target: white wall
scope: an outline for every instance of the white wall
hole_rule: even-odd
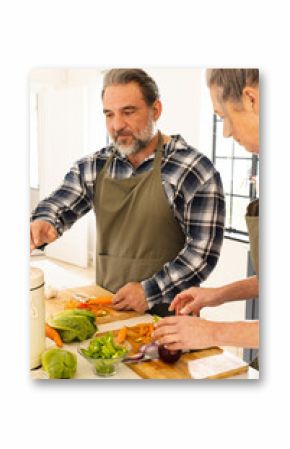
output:
[[[206,69],[202,69],[200,75],[200,114],[199,145],[199,149],[206,155],[211,159],[212,157],[212,149],[213,137],[212,133],[213,129],[213,113],[214,113],[211,101],[210,96],[209,90],[206,84]]]
[[[161,99],[163,106],[163,111],[160,119],[158,123],[160,129],[166,134],[181,134],[190,145],[199,148],[200,130],[200,107],[201,91],[200,87],[201,83],[202,69],[196,68],[144,68],[156,82],[160,90]]]
[[[35,188],[30,188],[30,212],[35,208],[39,201],[39,189]]]
[[[243,279],[247,277],[247,262],[248,258],[249,244],[235,241],[228,239],[224,239],[220,257],[217,266],[207,280],[201,285],[204,287],[215,287]],[[236,320],[244,319],[245,315],[245,308],[246,306],[245,301],[237,301],[216,307],[203,309],[201,315],[205,318],[224,321],[237,319]]]
[[[39,192],[31,190],[31,207],[35,206],[35,199],[38,192],[39,200],[52,192],[62,181],[63,177],[76,160],[104,145],[105,145],[105,134],[101,110],[100,90],[101,74],[100,69],[34,69],[30,75],[30,89],[38,95],[38,129],[39,159]],[[90,213],[74,224],[72,228],[65,233],[63,237],[47,247],[44,252],[51,257],[85,267],[92,256],[91,249],[94,245],[94,216]]]

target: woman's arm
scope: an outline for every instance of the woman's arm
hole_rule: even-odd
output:
[[[206,320],[200,318],[188,316],[175,316],[173,317],[167,317],[159,321],[155,325],[155,330],[152,337],[160,344],[165,345],[169,349],[175,350],[180,349],[201,349],[213,346],[231,346],[247,348],[259,348],[259,321],[225,322],[218,322]]]
[[[212,288],[192,287],[177,295],[172,302],[169,308],[171,311],[175,310],[176,314],[186,315],[190,313],[196,316],[203,307],[211,307],[218,306],[227,302],[232,301],[248,299],[257,297],[259,293],[259,286],[257,277],[253,276],[248,278],[225,285],[221,287]]]

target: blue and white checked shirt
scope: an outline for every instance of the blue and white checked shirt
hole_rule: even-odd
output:
[[[175,259],[165,264],[162,269],[151,277],[142,281],[150,308],[160,302],[170,303],[176,294],[185,289],[199,284],[206,279],[215,266],[218,260],[223,239],[225,205],[222,185],[220,176],[209,159],[192,147],[188,145],[180,135],[174,135],[164,148],[161,170],[161,175],[164,188],[169,204],[185,235],[185,245]],[[47,221],[56,227],[59,235],[72,226],[74,222],[93,208],[94,190],[95,181],[105,162],[112,153],[114,147],[110,145],[76,162],[66,175],[61,186],[48,197],[40,202],[32,214],[31,220],[40,219]],[[154,157],[153,153],[135,169],[125,156],[116,154],[110,167],[110,175],[116,179],[122,179],[137,175],[152,168]]]

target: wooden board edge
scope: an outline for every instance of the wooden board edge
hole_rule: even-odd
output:
[[[211,376],[206,377],[205,379],[215,380],[220,379],[222,379],[245,373],[246,372],[248,372],[249,367],[250,366],[246,365],[245,366],[233,369],[234,370],[230,370],[223,373],[218,374]],[[202,379],[195,379],[198,380],[204,380]]]

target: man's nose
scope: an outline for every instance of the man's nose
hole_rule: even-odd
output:
[[[126,125],[125,121],[121,115],[115,115],[113,122],[113,127],[116,132],[117,132],[123,129]]]

